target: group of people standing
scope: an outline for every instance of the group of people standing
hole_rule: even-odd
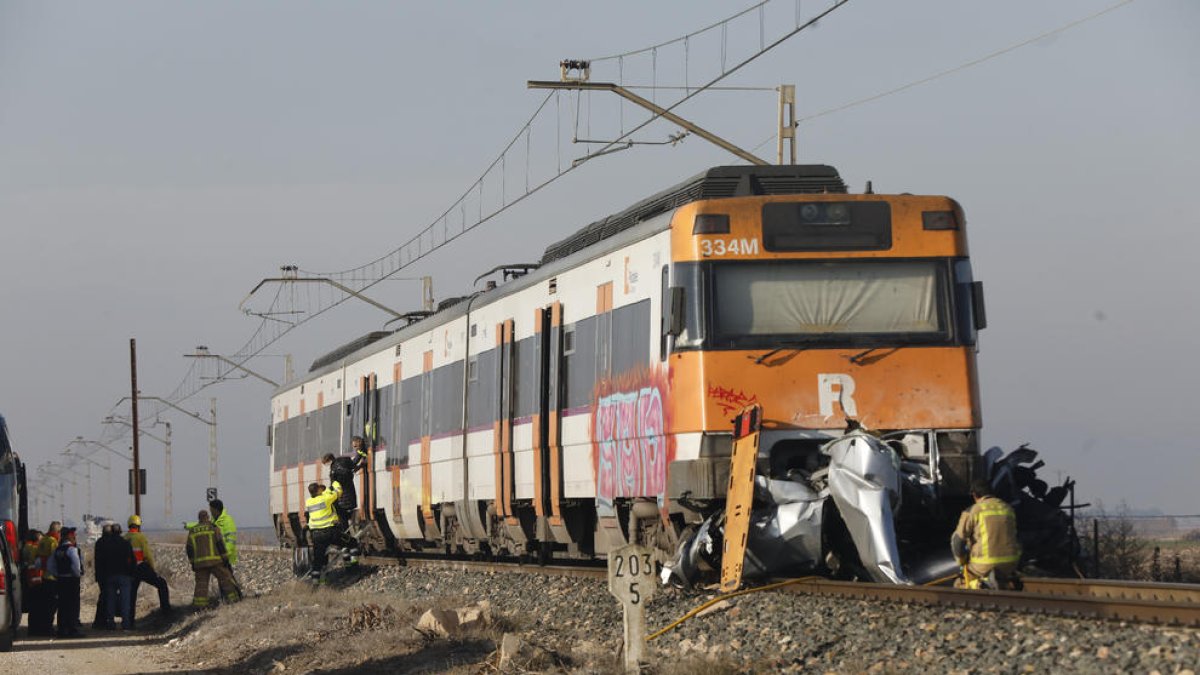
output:
[[[22,548],[21,565],[26,592],[24,597],[29,613],[29,636],[81,637],[80,604],[81,583],[86,567],[86,557],[77,544],[75,527],[62,527],[60,521],[52,521],[44,534],[36,530],[29,531]],[[142,581],[158,588],[161,611],[170,612],[169,593],[166,581],[155,571],[153,555],[148,541],[141,532],[139,516],[133,515],[128,520],[129,532],[123,535],[119,524],[107,524],[93,551],[95,580],[100,590],[93,629],[116,629],[115,616],[119,614],[122,620],[121,629],[133,630],[137,589]]]
[[[76,529],[53,520],[45,533],[33,529],[26,535],[20,554],[25,603],[29,613],[29,636],[81,637],[80,610],[81,581],[86,569],[85,555],[76,542]],[[129,517],[127,533],[116,523],[106,523],[92,553],[94,577],[99,589],[93,630],[114,630],[118,628],[116,618],[120,618],[120,630],[133,630],[136,626],[136,601],[141,583],[149,584],[157,590],[161,614],[171,613],[169,584],[157,571],[153,549],[141,529],[141,518],[136,514]],[[197,523],[189,524],[186,551],[196,577],[192,606],[208,607],[209,578],[215,576],[225,601],[241,599],[241,590],[233,575],[233,566],[237,561],[237,525],[220,500],[212,500],[207,511],[200,511]]]
[[[55,636],[54,621],[57,612],[59,637],[79,636],[79,591],[83,568],[83,560],[76,544],[76,528],[62,528],[60,521],[52,521],[45,534],[33,529],[27,534],[21,550],[21,568],[26,590],[24,596],[26,605],[29,609],[29,635]]]
[[[154,586],[158,591],[161,613],[170,613],[169,589],[165,579],[156,572],[152,550],[146,537],[141,531],[141,521],[139,516],[131,515],[127,522],[129,531],[123,535],[119,524],[111,523],[105,526],[102,535],[95,545],[94,556],[94,572],[99,591],[93,629],[116,629],[116,617],[121,617],[121,628],[128,631],[136,627],[136,600],[140,584],[144,582]]]

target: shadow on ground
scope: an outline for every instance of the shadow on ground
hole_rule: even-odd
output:
[[[355,666],[333,669],[315,669],[311,673],[323,675],[364,675],[380,673],[432,673],[445,672],[453,668],[478,664],[486,660],[496,649],[495,643],[487,639],[470,639],[458,641],[439,641],[430,643],[414,653],[371,659]]]

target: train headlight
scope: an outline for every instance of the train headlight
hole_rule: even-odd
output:
[[[696,215],[694,220],[693,231],[693,235],[708,234],[728,234],[730,231],[730,220],[728,214],[705,213]]]
[[[928,230],[958,230],[958,222],[954,211],[922,211],[923,229]]]

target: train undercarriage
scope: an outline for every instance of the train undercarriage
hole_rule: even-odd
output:
[[[978,475],[986,479],[997,494],[1015,506],[1023,551],[1023,567],[1047,576],[1065,576],[1077,569],[1081,552],[1070,514],[1074,483],[1069,479],[1052,488],[1037,476],[1037,452],[1024,446],[1006,454],[998,447],[963,462],[961,438],[925,430],[905,430],[875,435],[856,429],[837,439],[777,440],[758,458],[743,575],[748,579],[812,575],[892,583],[926,583],[955,574],[958,569],[947,544],[959,514],[970,505],[963,481]],[[599,514],[594,500],[566,500],[557,524],[538,514],[531,500],[513,500],[509,517],[498,516],[493,501],[434,504],[430,518],[422,518],[424,539],[399,539],[392,533],[382,508],[365,518],[360,511],[350,529],[366,552],[385,555],[519,561],[542,564],[558,561],[599,561],[607,551],[634,542],[659,550],[664,582],[686,587],[710,580],[719,572],[725,516],[724,490],[716,489],[728,481],[728,468],[712,473],[712,487],[673,492],[665,513],[654,498],[614,499],[609,516]],[[297,550],[297,569],[307,567],[307,535],[296,512],[275,519],[281,545]],[[729,457],[714,457],[711,464],[728,467]],[[938,449],[950,449],[949,458],[939,456]],[[472,536],[483,527],[487,537]]]

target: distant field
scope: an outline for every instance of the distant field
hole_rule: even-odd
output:
[[[268,527],[253,527],[249,528],[238,528],[238,541],[239,545],[260,546],[276,546],[278,543],[273,529]],[[144,531],[152,541],[181,544],[186,541],[186,532],[182,527],[168,530],[162,529]]]

